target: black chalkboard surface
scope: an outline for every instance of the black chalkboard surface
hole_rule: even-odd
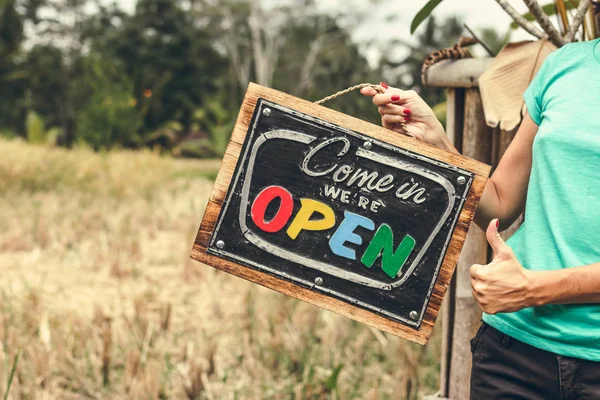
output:
[[[411,330],[420,330],[458,222],[473,184],[478,177],[477,172],[388,142],[290,107],[289,103],[274,101],[263,96],[257,97],[238,152],[237,161],[217,215],[212,215],[214,223],[203,249],[207,255],[224,260],[250,271],[270,276],[277,282],[286,282],[304,291],[336,300],[354,309],[360,309]]]

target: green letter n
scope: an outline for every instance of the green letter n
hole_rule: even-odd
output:
[[[393,251],[393,233],[389,225],[383,223],[378,229],[362,257],[361,261],[367,268],[371,267],[379,256],[383,253],[382,262],[382,268],[385,273],[392,278],[396,277],[401,268],[408,258],[415,246],[415,239],[409,235],[405,236],[394,253]]]

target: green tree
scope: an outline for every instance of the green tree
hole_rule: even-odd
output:
[[[53,47],[59,50],[61,54],[61,61],[52,72],[60,76],[61,91],[52,94],[52,100],[58,109],[55,117],[62,130],[62,135],[59,141],[62,145],[71,146],[76,140],[76,120],[77,104],[74,94],[73,83],[77,78],[79,72],[78,68],[81,62],[85,48],[89,42],[87,23],[90,18],[88,10],[93,1],[87,0],[48,0],[43,8],[45,17],[40,21],[39,28],[36,33],[39,37],[42,44],[49,48]]]
[[[126,74],[119,60],[112,59],[105,54],[92,53],[84,59],[81,66],[82,72],[73,84],[78,105],[77,118],[77,140],[88,144],[95,149],[109,148],[116,145],[126,147],[134,147],[142,144],[138,134],[142,124],[142,114],[136,107],[136,101],[133,95],[133,84]]]
[[[226,60],[216,52],[206,32],[196,26],[188,13],[176,2],[169,0],[140,0],[137,4],[134,15],[124,19],[121,27],[116,27],[101,39],[111,48],[115,56],[124,64],[126,74],[131,77],[138,108],[144,116],[143,130],[148,134],[168,121],[175,120],[183,124],[185,129],[189,128],[192,122],[194,112],[219,90],[218,84],[219,78],[226,69]]]
[[[28,108],[33,110],[43,118],[48,126],[59,126],[63,129],[66,129],[65,108],[65,93],[69,89],[64,79],[66,66],[61,50],[49,44],[38,44],[31,48],[27,55],[25,60],[22,65],[27,72],[27,86]]]
[[[0,133],[6,131],[24,134],[25,130],[25,120],[27,113],[27,103],[26,92],[28,85],[28,73],[22,62],[23,55],[22,46],[25,39],[24,28],[26,23],[36,24],[38,20],[37,14],[41,0],[5,0],[0,3],[0,91],[2,95],[0,99]]]

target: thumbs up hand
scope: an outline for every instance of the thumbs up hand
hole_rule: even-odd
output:
[[[501,237],[498,231],[498,218],[490,222],[486,232],[487,239],[494,253],[494,258],[489,264],[485,265],[474,264],[470,269],[470,276],[473,295],[484,312],[491,314],[495,314],[499,312],[511,312],[535,305],[535,301],[532,290],[535,273],[524,268],[516,258],[512,250]]]

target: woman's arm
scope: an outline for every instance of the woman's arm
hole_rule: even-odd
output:
[[[514,312],[523,308],[540,306],[548,304],[591,303],[600,303],[600,263],[577,267],[546,271],[533,271],[525,269],[518,261],[510,247],[506,245],[497,230],[497,219],[493,219],[486,230],[487,239],[494,252],[494,258],[488,265],[475,264],[470,269],[471,284],[474,296],[484,312],[491,314],[502,312]]]
[[[515,136],[486,185],[475,216],[475,221],[484,231],[492,218],[498,218],[500,222],[500,230],[508,228],[521,213],[524,209],[527,190],[532,164],[532,146],[538,127],[527,112]]]
[[[475,218],[475,222],[484,229],[492,218],[499,218],[503,229],[508,228],[524,209],[526,195],[532,162],[532,145],[538,128],[527,113],[514,138],[495,171],[486,184]],[[360,90],[363,95],[372,97],[373,101],[382,117],[382,125],[389,129],[412,136],[438,147],[450,151],[457,152],[449,140],[442,126],[429,106],[413,91],[405,91],[395,88],[386,88],[382,86],[384,93],[379,94],[373,89],[369,87]],[[401,124],[405,125],[404,129]]]
[[[532,290],[536,295],[536,302],[531,306],[537,306],[547,304],[599,303],[600,303],[600,262],[588,265],[552,271],[536,271],[532,286]]]

